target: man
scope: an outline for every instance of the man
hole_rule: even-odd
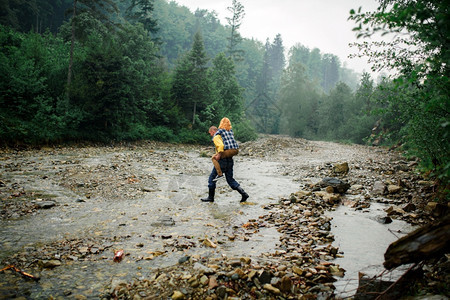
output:
[[[222,171],[225,175],[226,180],[229,185],[233,190],[237,190],[242,196],[240,202],[245,202],[249,196],[242,188],[239,184],[233,177],[233,168],[234,162],[232,157],[224,158],[220,158],[224,150],[224,145],[223,140],[220,134],[218,134],[218,128],[214,126],[210,126],[209,133],[215,146],[215,158],[219,163]],[[213,168],[209,177],[208,182],[208,186],[209,192],[208,197],[200,199],[205,202],[214,202],[216,183],[215,179],[217,175],[216,168]]]

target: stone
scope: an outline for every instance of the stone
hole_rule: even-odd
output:
[[[373,186],[372,193],[376,195],[383,195],[385,192],[386,188],[385,184],[381,181],[376,181]]]
[[[387,190],[388,188],[388,193],[390,194],[394,194],[399,192],[402,188],[400,186],[396,185],[388,185]]]
[[[331,275],[339,277],[344,277],[344,270],[338,266],[334,265],[333,265],[329,267],[329,272],[330,270]]]
[[[300,268],[296,266],[293,266],[292,269],[293,272],[298,275],[301,276],[303,275],[304,271]]]
[[[354,184],[356,185],[352,185],[351,188],[353,191],[361,190],[365,187],[363,185],[359,184]]]
[[[175,224],[175,222],[172,217],[168,216],[161,216],[163,217],[158,218],[158,220],[150,225],[154,226],[174,226]]]
[[[381,217],[377,218],[377,221],[382,224],[388,224],[392,223],[392,219],[388,216],[383,216],[385,217]]]
[[[204,245],[208,247],[215,248],[218,246],[213,242],[210,239],[206,238],[203,242]]]
[[[258,279],[261,284],[267,284],[271,282],[272,274],[269,272],[265,270],[263,270],[259,275]]]
[[[332,203],[336,201],[340,200],[340,197],[341,198],[339,194],[331,193],[330,193],[326,191],[316,191],[318,192],[314,192],[315,195],[321,197],[324,201],[328,203]],[[333,188],[332,188],[333,190],[335,189]]]
[[[174,292],[171,298],[173,299],[171,300],[181,300],[185,299],[185,298],[184,294],[179,291],[174,291]]]
[[[224,285],[220,286],[216,289],[216,293],[219,298],[220,299],[224,299],[227,295],[227,289]]]
[[[397,215],[403,215],[407,213],[399,207],[395,206],[390,206],[386,211],[388,215],[388,216]]]
[[[416,210],[416,206],[412,203],[408,203],[406,204],[401,208],[406,212],[411,212]]]
[[[266,283],[268,284],[264,284],[263,287],[266,290],[276,295],[280,295],[281,293],[280,289],[279,289],[275,287],[270,284]]]
[[[280,286],[280,290],[285,293],[288,293],[292,291],[293,283],[289,276],[283,276],[281,279]]]
[[[182,257],[177,261],[179,262],[177,263],[182,264],[190,259],[190,256],[184,256]]]
[[[332,171],[333,174],[342,175],[347,175],[349,171],[349,167],[347,162],[343,162],[345,163],[336,164],[333,166]]]
[[[207,275],[210,275],[215,273],[215,271],[211,268],[205,266],[200,263],[196,262],[193,267],[196,270],[198,270],[202,272]]]
[[[350,188],[350,184],[340,179],[332,177],[326,177],[322,179],[322,181],[318,184],[322,187],[326,187],[330,186],[333,187],[334,191],[338,193],[343,194]]]
[[[334,188],[331,186],[327,186],[325,190],[326,190],[326,192],[331,194],[334,193]]]
[[[219,286],[218,285],[218,284],[216,276],[212,276],[209,278],[208,289],[210,290],[214,289]]]
[[[200,279],[200,283],[203,285],[205,285],[209,283],[209,280],[207,276],[205,275],[203,275]]]
[[[46,268],[52,268],[57,267],[62,265],[61,261],[57,260],[47,260],[49,261],[44,261],[43,263],[43,267]]]
[[[242,257],[241,256],[240,261],[246,265],[249,265],[251,262],[251,258],[247,257]]]
[[[48,209],[55,206],[57,204],[53,201],[37,201],[33,204],[35,204],[37,208],[42,209]]]
[[[294,194],[297,198],[301,199],[311,195],[311,191],[300,190],[295,193]]]

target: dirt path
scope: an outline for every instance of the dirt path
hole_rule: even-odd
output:
[[[280,249],[280,230],[261,221],[269,208],[297,191],[307,189],[329,174],[336,163],[347,162],[351,168],[345,179],[352,185],[360,185],[357,192],[361,200],[368,200],[375,181],[380,180],[396,183],[400,180],[411,182],[411,163],[401,160],[398,154],[379,148],[321,142],[314,142],[278,136],[268,136],[257,141],[242,144],[240,153],[235,160],[235,178],[251,196],[246,204],[239,204],[240,195],[228,187],[225,182],[218,183],[215,203],[202,203],[199,199],[207,194],[207,178],[212,166],[210,159],[211,149],[195,146],[144,143],[117,147],[86,147],[46,149],[19,152],[5,151],[0,154],[0,196],[2,200],[2,212],[0,226],[1,266],[13,264],[40,277],[39,282],[30,282],[8,271],[0,275],[0,296],[23,296],[31,298],[50,297],[107,298],[121,280],[127,282],[138,279],[152,278],[156,269],[177,266],[180,259],[187,257],[198,262],[203,258],[232,257],[248,257],[257,260],[268,253],[274,253]],[[113,263],[114,250],[123,249],[126,255],[121,263]],[[249,225],[259,223],[257,230],[249,231]],[[391,197],[400,201],[404,194]]]

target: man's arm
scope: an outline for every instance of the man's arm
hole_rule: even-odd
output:
[[[222,138],[218,133],[213,139],[214,144],[216,149],[216,153],[215,158],[216,160],[220,160],[221,156],[221,152],[222,154],[224,150],[224,146]]]

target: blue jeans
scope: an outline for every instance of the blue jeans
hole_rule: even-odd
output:
[[[232,158],[225,158],[218,160],[219,164],[229,186],[234,190],[235,190],[240,186],[238,182],[233,178],[233,170],[234,162]],[[217,172],[215,168],[213,168],[209,177],[208,182],[208,188],[211,189],[215,189],[216,187],[216,182],[212,180],[217,176]]]

